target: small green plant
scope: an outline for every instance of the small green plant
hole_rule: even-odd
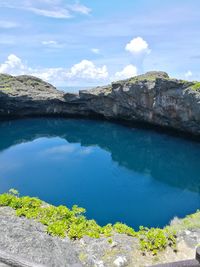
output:
[[[199,90],[200,88],[200,82],[196,82],[195,84],[191,86],[191,89],[195,90]]]
[[[138,234],[140,243],[140,248],[143,252],[144,253],[147,251],[152,253],[153,255],[157,255],[159,251],[161,251],[165,249],[169,246],[176,250],[176,237],[175,232],[168,229],[169,228],[162,229],[156,228],[152,228],[140,227],[140,230]]]
[[[126,234],[130,236],[136,237],[137,235],[137,234],[134,230],[134,229],[130,227],[125,224],[119,223],[119,222],[115,224],[114,225],[113,227],[116,232],[121,234],[123,234],[121,233]]]
[[[102,236],[109,237],[108,242],[112,244],[112,239],[111,237],[114,233],[125,234],[139,239],[141,249],[143,253],[150,252],[155,255],[169,246],[175,250],[176,246],[176,237],[175,232],[168,228],[161,229],[157,228],[150,228],[140,227],[140,231],[136,232],[130,227],[119,222],[113,225],[109,224],[103,227],[97,224],[95,220],[88,220],[84,215],[86,211],[85,209],[74,205],[71,210],[65,206],[59,206],[45,205],[40,199],[26,196],[20,197],[18,191],[14,189],[10,189],[8,193],[0,194],[0,206],[8,206],[16,210],[16,216],[23,216],[29,219],[34,219],[46,226],[47,233],[53,236],[58,236],[62,238],[67,236],[72,239],[79,239],[84,236],[88,236],[92,238],[98,238]]]
[[[113,242],[112,238],[109,238],[108,241],[109,244],[112,244]]]

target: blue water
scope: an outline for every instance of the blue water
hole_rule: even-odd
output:
[[[62,86],[64,87],[57,87],[57,89],[65,92],[72,93],[77,93],[81,90],[86,90],[96,87],[94,86],[87,86],[83,87],[82,85],[82,87],[78,86],[64,86],[66,87]]]
[[[106,122],[85,120],[43,119],[32,119],[4,122],[0,122],[0,193],[7,191],[11,188],[17,188],[22,195],[37,196],[45,201],[56,205],[65,204],[70,207],[75,204],[85,207],[89,218],[94,218],[99,224],[113,223],[117,221],[126,223],[137,229],[139,225],[164,227],[174,216],[182,217],[197,210],[200,206],[200,143],[157,133],[151,130],[136,129]]]

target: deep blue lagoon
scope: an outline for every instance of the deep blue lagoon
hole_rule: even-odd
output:
[[[102,225],[119,221],[127,224],[137,229],[139,225],[163,227],[175,216],[181,217],[196,211],[200,206],[200,144],[192,141],[174,137],[164,134],[160,134],[152,130],[135,129],[112,123],[99,121],[66,119],[28,119],[5,122],[0,122],[0,194],[12,188],[16,188],[23,195],[37,196],[47,202],[57,205],[64,204],[70,207],[75,203],[86,208],[88,218],[92,218]]]

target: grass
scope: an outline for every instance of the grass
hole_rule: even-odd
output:
[[[0,91],[9,91],[13,89],[11,87],[10,84],[13,80],[13,77],[12,77],[5,75],[1,74],[0,77]]]
[[[179,231],[195,229],[200,228],[200,211],[197,211],[196,213],[189,215],[184,218],[180,220],[178,218],[178,221],[170,226],[170,229],[175,231]]]
[[[191,86],[191,89],[194,90],[199,90],[200,88],[200,82],[196,82],[195,84]]]
[[[5,85],[7,86],[4,86],[0,85],[0,91],[4,92],[8,92],[12,91],[12,90],[11,86]]]
[[[67,236],[71,239],[80,239],[84,236],[88,236],[94,238],[107,237],[109,243],[113,242],[111,236],[115,233],[128,235],[138,239],[139,241],[140,248],[143,254],[150,252],[154,255],[170,246],[175,250],[176,248],[176,234],[174,229],[166,228],[162,229],[158,228],[152,228],[140,227],[140,230],[137,232],[132,228],[122,223],[108,224],[105,226],[98,225],[95,220],[88,220],[84,215],[86,211],[85,209],[74,205],[71,210],[65,206],[61,206],[45,205],[40,199],[26,196],[20,197],[18,191],[12,188],[9,192],[0,195],[0,207],[7,206],[12,208],[16,211],[16,215],[25,217],[28,219],[34,219],[46,226],[47,233],[53,236],[57,236],[63,238]]]

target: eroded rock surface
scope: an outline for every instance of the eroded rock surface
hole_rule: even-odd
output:
[[[45,232],[45,228],[43,225],[32,220],[28,220],[24,218],[20,218],[16,216],[14,210],[7,208],[0,208],[0,250],[9,254],[20,258],[32,263],[44,265],[50,267],[70,267],[68,266],[77,267],[81,267],[82,265],[79,259],[78,254],[74,247],[69,239],[61,239],[47,235]]]
[[[148,72],[148,73],[126,80],[112,83],[111,85],[103,87],[99,87],[89,90],[80,91],[79,94],[74,94],[61,92],[51,85],[37,78],[30,76],[20,76],[16,77],[0,74],[0,118],[15,117],[48,116],[66,116],[101,117],[106,119],[148,123],[154,125],[168,127],[197,135],[200,135],[200,89],[196,83],[169,78],[167,74],[163,72]]]
[[[195,255],[195,249],[200,241],[200,232],[199,228],[195,228],[187,230],[183,229],[178,232],[177,247],[178,251],[176,254],[170,247],[160,253],[156,256],[152,256],[149,252],[144,256],[140,250],[139,247],[138,239],[122,234],[114,234],[110,238],[102,237],[98,239],[86,237],[81,238],[83,239],[73,241],[68,238],[63,239],[51,236],[46,233],[45,226],[35,221],[24,218],[20,218],[15,215],[15,211],[7,207],[0,207],[0,250],[10,255],[31,263],[35,266],[34,264],[41,265],[48,267],[80,267],[84,266],[91,267],[120,267],[124,266],[133,267],[151,266],[157,263],[163,263],[183,260],[194,259]],[[10,265],[4,265],[0,260],[0,266],[5,267]]]

